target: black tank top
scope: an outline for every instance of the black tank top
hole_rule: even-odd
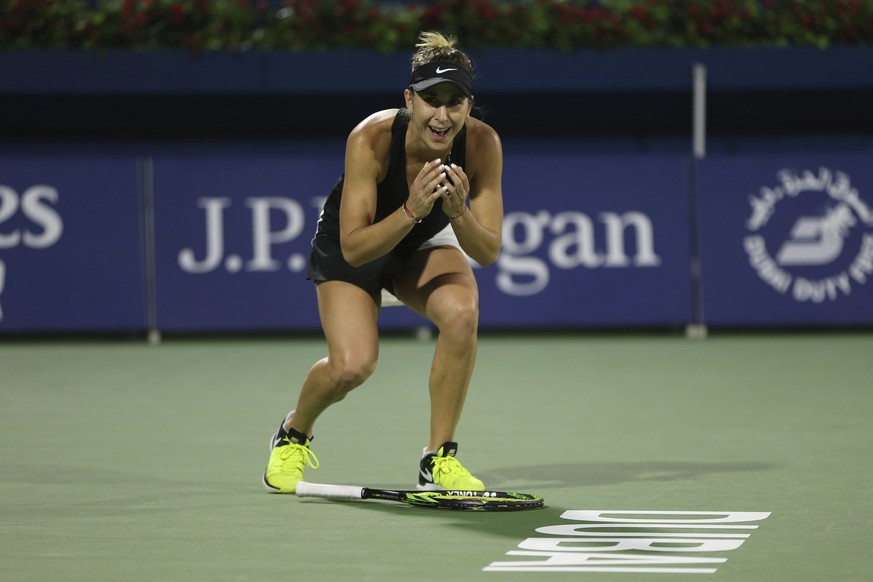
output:
[[[407,109],[403,108],[398,111],[391,128],[392,135],[389,151],[389,164],[385,179],[377,185],[377,207],[374,222],[378,222],[397,210],[409,197],[406,169],[405,141],[408,124],[411,116]],[[424,242],[432,237],[448,225],[450,219],[441,211],[442,200],[438,199],[434,205],[431,213],[412,229],[394,249],[403,254],[411,254]],[[316,237],[327,236],[339,241],[339,212],[344,180],[344,174],[338,180],[326,201],[317,228]],[[444,163],[453,163],[463,168],[465,164],[466,142],[466,125],[453,141],[453,146],[448,159]]]

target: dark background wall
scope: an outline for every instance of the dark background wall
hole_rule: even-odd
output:
[[[870,149],[873,123],[873,51],[865,48],[753,48],[585,51],[562,53],[547,51],[490,51],[472,54],[478,71],[476,90],[481,115],[505,136],[584,140],[592,149],[640,151],[687,150],[692,124],[692,67],[697,63],[706,66],[708,143],[711,151],[744,151],[757,148]],[[343,137],[362,117],[377,109],[399,105],[408,74],[408,57],[361,52],[209,53],[195,56],[182,52],[133,53],[15,52],[0,54],[0,129],[6,145],[35,148],[85,142],[273,141]]]

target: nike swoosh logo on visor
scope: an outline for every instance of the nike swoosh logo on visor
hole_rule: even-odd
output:
[[[455,68],[451,68],[443,69],[439,67],[438,66],[435,72],[437,73],[435,74],[441,74],[446,72],[458,70]]]

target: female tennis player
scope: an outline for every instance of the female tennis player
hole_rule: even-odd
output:
[[[484,491],[485,486],[457,460],[455,434],[471,379],[477,353],[478,287],[465,253],[483,267],[496,261],[500,249],[503,213],[502,192],[502,146],[496,130],[470,115],[473,107],[473,67],[467,55],[455,47],[455,39],[431,32],[421,34],[412,59],[411,81],[404,92],[405,108],[377,111],[356,126],[347,139],[344,173],[327,199],[312,244],[308,276],[315,281],[320,315],[327,344],[327,357],[315,363],[303,382],[295,409],[287,415],[271,441],[271,453],[262,482],[270,492],[293,493],[306,465],[317,469],[319,461],[310,448],[316,419],[328,408],[364,382],[375,370],[379,348],[377,322],[383,288],[436,326],[439,333],[428,378],[431,409],[429,440],[419,465],[419,490],[458,489]]]

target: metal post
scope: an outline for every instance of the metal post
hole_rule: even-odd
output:
[[[706,92],[707,88],[706,69],[705,65],[697,63],[693,68],[693,152],[696,159],[701,159],[705,157],[706,153]]]
[[[693,111],[692,146],[694,159],[691,163],[692,176],[690,180],[690,193],[689,198],[691,218],[691,238],[692,242],[691,257],[691,268],[693,291],[694,311],[693,315],[694,321],[686,327],[686,337],[693,339],[703,339],[709,334],[704,321],[702,298],[699,234],[697,229],[698,211],[698,197],[696,177],[696,161],[702,160],[706,154],[706,66],[697,62],[693,67]]]
[[[149,157],[140,159],[138,164],[140,175],[143,221],[143,236],[145,269],[147,334],[148,342],[152,345],[157,345],[161,343],[161,332],[157,329],[156,312],[156,274],[154,208],[153,159]]]

